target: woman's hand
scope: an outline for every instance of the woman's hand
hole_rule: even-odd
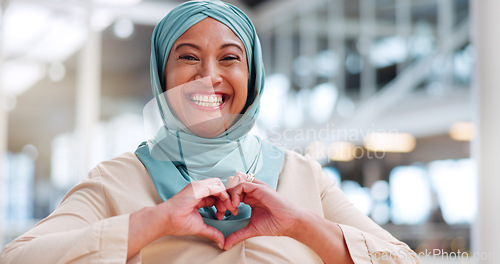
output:
[[[252,207],[252,215],[249,223],[246,227],[235,232],[228,237],[225,242],[224,249],[228,250],[235,244],[246,239],[257,236],[290,236],[297,222],[297,220],[302,212],[286,201],[278,193],[265,183],[256,179],[252,182],[244,182],[228,190],[231,197],[233,207],[237,206],[240,202],[244,202]]]
[[[159,211],[165,212],[165,233],[162,235],[198,235],[206,237],[220,244],[224,244],[224,238],[221,232],[213,227],[206,225],[203,221],[198,209],[215,205],[217,209],[217,215],[222,217],[225,214],[226,210],[235,211],[225,187],[219,178],[212,178],[204,180],[192,182],[171,198],[158,206],[166,208]]]
[[[224,237],[222,233],[213,227],[206,225],[198,211],[198,209],[215,205],[217,209],[217,215],[223,216],[226,211],[236,212],[224,185],[219,178],[212,178],[204,180],[192,182],[172,197],[166,201],[153,207],[148,207],[131,214],[129,226],[128,259],[136,254],[145,246],[151,242],[163,236],[172,235],[196,235],[205,237],[214,241],[222,250],[224,243]]]
[[[228,190],[233,206],[237,205],[242,201],[252,207],[252,213],[249,224],[244,228],[232,233],[225,241],[224,249],[228,251],[234,244],[255,236],[288,236],[302,243],[312,249],[326,263],[353,263],[349,252],[341,229],[338,224],[329,221],[313,213],[300,209],[292,204],[263,182],[255,179],[253,182],[244,182]]]

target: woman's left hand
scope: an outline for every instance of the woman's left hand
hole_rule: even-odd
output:
[[[289,236],[294,227],[297,223],[297,219],[302,215],[300,211],[288,202],[274,190],[264,182],[255,179],[253,182],[243,182],[232,188],[227,190],[231,198],[232,204],[235,208],[240,202],[244,202],[252,207],[252,215],[247,226],[231,234],[225,241],[224,249],[228,250],[235,244],[246,239],[257,236]]]

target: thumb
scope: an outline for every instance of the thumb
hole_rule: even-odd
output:
[[[249,238],[257,236],[257,235],[253,228],[252,228],[248,226],[236,231],[228,236],[225,241],[224,248],[224,250],[228,250],[230,249],[236,244]]]
[[[204,224],[201,229],[199,233],[195,234],[197,235],[208,238],[216,243],[220,249],[224,248],[225,241],[224,236],[220,231],[213,227],[208,225]]]

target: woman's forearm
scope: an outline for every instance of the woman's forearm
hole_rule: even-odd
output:
[[[162,237],[170,235],[178,235],[178,233],[181,228],[177,225],[173,225],[169,220],[169,215],[176,209],[172,208],[172,204],[176,204],[171,199],[152,207],[145,207],[131,214],[130,213],[128,243],[127,252],[127,261],[137,254],[145,247],[152,242]]]
[[[158,226],[161,221],[160,216],[155,208],[156,207],[147,207],[135,212],[130,215],[129,226],[128,246],[127,255],[127,260],[128,260],[140,252],[140,250],[150,243],[162,236],[160,229],[161,227]]]
[[[341,229],[337,224],[320,217],[315,214],[307,212],[308,213],[301,214],[296,227],[290,232],[289,236],[306,245],[314,251],[323,261],[323,262],[328,264],[333,263],[353,263],[351,257],[344,239],[343,233]]]

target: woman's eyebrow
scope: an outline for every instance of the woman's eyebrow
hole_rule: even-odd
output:
[[[227,44],[223,44],[221,47],[221,49],[229,47],[232,47],[230,46],[238,48],[243,54],[244,52],[241,46],[235,43],[226,43]]]
[[[187,43],[181,43],[175,47],[175,51],[179,50],[180,49],[185,46],[195,48],[193,49],[201,50],[200,46],[196,45],[197,44]],[[241,45],[234,43],[228,43],[221,45],[220,49],[223,49],[229,47],[235,47],[241,51],[243,53],[245,52],[241,46]]]
[[[178,45],[175,49],[175,51],[176,51],[185,46],[191,47],[196,49],[198,50],[202,49],[199,46],[191,43],[182,43]]]

